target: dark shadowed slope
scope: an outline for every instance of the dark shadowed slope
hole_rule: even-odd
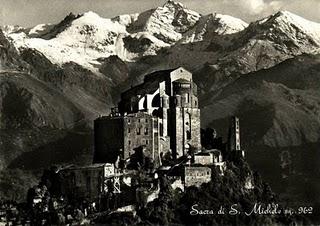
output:
[[[317,206],[319,212],[320,200],[316,198],[320,183],[320,172],[317,166],[320,160],[320,56],[302,55],[286,61],[270,69],[244,75],[227,86],[216,91],[216,95],[206,101],[206,105],[202,109],[202,117],[204,125],[216,128],[225,136],[229,117],[234,114],[239,116],[241,121],[241,130],[242,144],[246,151],[249,162],[254,169],[259,171],[275,190],[289,202],[288,206],[297,205]]]
[[[207,100],[203,106],[202,113],[203,121],[204,125],[210,125],[219,128],[221,121],[231,115],[235,114],[239,115],[242,119],[244,138],[247,145],[255,144],[267,145],[273,147],[280,147],[296,145],[300,145],[303,141],[310,142],[317,142],[320,136],[320,56],[303,55],[286,61],[270,69],[260,71],[242,76],[227,86],[217,90],[211,99]]]

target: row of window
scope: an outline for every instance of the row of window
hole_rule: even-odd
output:
[[[186,175],[186,178],[190,177],[188,178],[199,177],[203,177],[207,175],[210,175],[210,171],[206,171],[208,172],[204,172],[198,173],[200,172],[196,173],[192,173],[191,175]]]
[[[128,124],[132,123],[131,122],[131,119],[130,118],[127,120]],[[148,119],[146,119],[148,118],[144,119],[145,123],[148,123]],[[142,119],[138,119],[139,124],[140,123]]]
[[[144,128],[144,135],[148,135],[149,133],[149,129],[148,128]],[[139,135],[141,135],[141,128],[137,128],[136,130],[136,134]],[[131,133],[131,129],[129,127],[128,129],[128,133]]]
[[[146,140],[143,140],[141,141],[147,145],[149,144],[149,140],[147,138]],[[131,143],[131,140],[128,140],[128,144],[131,145],[132,141]]]
[[[189,93],[187,93],[185,99],[186,99],[186,103],[190,103],[190,97]],[[177,105],[178,101],[175,97],[174,101],[174,105]],[[196,106],[197,106],[197,102],[195,99],[194,104]]]

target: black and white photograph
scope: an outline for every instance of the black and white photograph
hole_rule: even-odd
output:
[[[111,226],[287,226],[320,225],[320,0],[0,0],[0,226],[82,225]]]

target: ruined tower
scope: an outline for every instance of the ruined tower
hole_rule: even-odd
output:
[[[244,158],[244,151],[241,150],[240,135],[240,125],[239,118],[234,116],[234,117],[231,118],[231,122],[229,130],[228,145],[229,152],[230,151],[234,153],[240,153]]]

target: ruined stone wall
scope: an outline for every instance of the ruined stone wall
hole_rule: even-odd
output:
[[[96,168],[87,168],[69,169],[63,170],[60,172],[62,175],[62,183],[64,187],[63,192],[67,197],[80,198],[88,198],[91,200],[98,198],[100,194],[104,191],[104,186],[103,182],[104,178],[104,167],[98,167]]]
[[[201,184],[210,182],[211,180],[211,170],[209,167],[199,166],[185,166],[184,171],[184,178],[185,186],[187,187],[191,186],[195,186],[199,187]]]

